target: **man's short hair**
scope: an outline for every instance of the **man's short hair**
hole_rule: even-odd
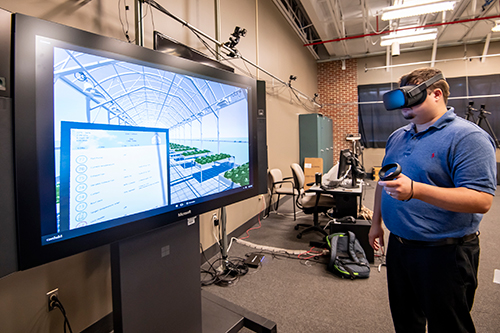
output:
[[[399,81],[400,87],[403,82],[403,85],[416,85],[426,81],[431,78],[438,74],[442,73],[441,70],[427,67],[414,70],[408,74],[402,76]],[[433,90],[437,88],[441,89],[443,93],[443,98],[446,105],[447,101],[450,94],[449,87],[448,83],[444,79],[436,82],[427,88],[428,93],[432,92]]]

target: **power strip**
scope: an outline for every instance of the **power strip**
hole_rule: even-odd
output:
[[[257,268],[264,258],[265,256],[260,254],[256,254],[254,253],[250,255],[244,262],[246,265],[252,268]]]

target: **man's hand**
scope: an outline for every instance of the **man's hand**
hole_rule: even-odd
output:
[[[413,195],[412,180],[405,175],[401,174],[393,180],[387,181],[379,181],[378,184],[383,187],[384,191],[393,198],[397,200],[406,200],[410,199]]]
[[[382,226],[381,223],[372,224],[369,232],[368,238],[369,236],[369,243],[374,250],[376,251],[380,249],[382,247],[384,247],[384,231]]]

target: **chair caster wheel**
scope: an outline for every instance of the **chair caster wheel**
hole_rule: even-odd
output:
[[[296,237],[299,239],[303,238],[302,237],[302,234],[298,234]]]
[[[296,225],[294,228],[296,230],[300,229],[298,228],[300,227]]]

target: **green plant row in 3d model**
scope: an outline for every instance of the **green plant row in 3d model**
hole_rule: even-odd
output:
[[[56,204],[59,204],[60,202],[60,182],[56,183]]]
[[[170,143],[169,145],[170,149],[171,149],[177,152],[192,150],[196,150],[198,148],[183,145],[174,143]]]
[[[243,186],[249,185],[249,164],[245,163],[233,169],[229,170],[224,173],[224,177],[230,180]]]
[[[188,156],[196,155],[198,154],[207,153],[211,151],[206,149],[205,149],[203,150],[196,150],[182,153],[182,155],[187,157]]]
[[[202,165],[206,164],[220,160],[231,157],[231,155],[225,153],[222,153],[218,154],[200,157],[195,159],[195,163],[196,162]]]

